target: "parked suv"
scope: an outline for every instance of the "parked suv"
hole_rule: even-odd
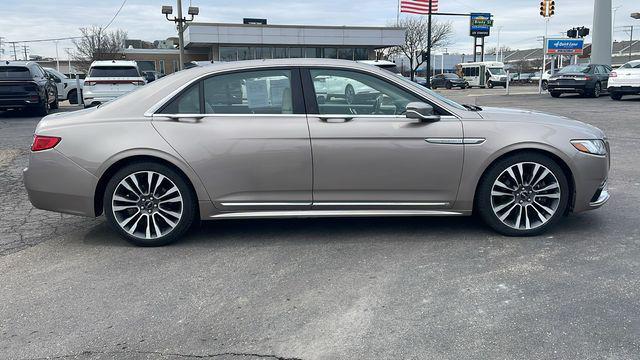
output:
[[[49,109],[58,109],[58,98],[57,89],[53,80],[43,69],[41,66],[34,62],[14,61],[4,61],[0,63],[0,110],[15,109],[30,109],[35,110],[38,114],[43,116],[48,114]]]
[[[72,79],[68,77],[62,73],[52,68],[43,68],[50,76],[56,84],[58,95],[58,100],[68,100],[72,104],[78,104],[78,88],[77,84],[76,79]],[[82,96],[82,89],[84,80],[79,80],[81,98]]]
[[[609,77],[608,90],[612,99],[617,100],[621,100],[624,95],[640,94],[640,60],[634,60],[636,61],[631,61],[623,65],[619,68],[611,72]]]
[[[132,91],[146,84],[146,81],[138,67],[135,61],[110,60],[112,61],[94,61],[89,68],[88,75],[84,80],[83,97],[85,107],[95,106],[105,102],[107,102]]]

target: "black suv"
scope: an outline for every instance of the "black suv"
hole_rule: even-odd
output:
[[[38,115],[44,116],[48,114],[49,110],[58,108],[58,95],[56,85],[51,76],[46,73],[41,66],[34,62],[30,61],[2,61],[0,64],[0,110],[15,109],[28,109],[35,110]]]

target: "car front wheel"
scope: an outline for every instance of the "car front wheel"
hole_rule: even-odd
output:
[[[126,240],[138,246],[160,246],[168,244],[177,240],[189,230],[197,214],[196,206],[197,202],[186,180],[174,170],[162,164],[150,162],[141,162],[129,165],[116,172],[107,183],[103,201],[105,215],[110,225]]]
[[[566,210],[569,197],[569,188],[566,176],[558,164],[551,159],[543,155],[535,153],[521,153],[500,160],[490,168],[480,181],[477,196],[477,209],[480,215],[487,224],[499,233],[509,236],[529,236],[538,235],[554,225],[562,217]]]
[[[553,91],[552,92],[551,90],[550,95],[555,98],[559,98],[561,96],[561,92]]]
[[[610,95],[610,97],[614,100],[621,100],[623,96],[621,93],[612,92]]]

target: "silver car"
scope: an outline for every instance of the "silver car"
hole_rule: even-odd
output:
[[[158,80],[112,102],[91,109],[48,115],[37,125],[28,168],[24,169],[24,180],[31,201],[36,208],[93,217],[103,214],[117,232],[136,245],[152,246],[166,244],[181,237],[195,221],[247,218],[371,216],[445,216],[479,214],[487,224],[501,234],[516,236],[538,235],[558,222],[565,214],[598,208],[608,200],[609,145],[602,130],[575,120],[536,112],[461,105],[391,73],[366,64],[326,59],[290,59],[221,63],[182,71]],[[317,78],[375,89],[376,97],[332,98],[318,101]]]

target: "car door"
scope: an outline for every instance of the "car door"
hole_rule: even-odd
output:
[[[313,207],[326,209],[358,206],[390,208],[405,207],[429,208],[450,206],[456,197],[461,174],[463,157],[462,128],[460,120],[440,109],[435,110],[443,116],[438,122],[418,122],[404,116],[407,103],[417,101],[429,101],[383,77],[352,69],[309,68],[304,74],[305,101],[313,106],[307,108],[313,156]],[[351,104],[339,99],[332,99],[320,104],[315,103],[314,85],[316,77],[333,77],[352,83],[358,83],[376,91],[373,97],[370,93],[356,94]],[[456,146],[455,139],[460,141]]]
[[[601,87],[605,92],[608,86],[608,82],[610,70],[606,67],[602,65],[597,65],[596,67],[596,71],[602,87]]]
[[[442,87],[444,86],[443,75],[435,75],[432,79],[432,87]]]
[[[238,71],[210,76],[193,85],[154,115],[154,125],[160,133],[186,160],[202,180],[215,206],[222,210],[237,210],[302,209],[310,207],[312,199],[312,169],[311,148],[298,69],[284,68]]]

